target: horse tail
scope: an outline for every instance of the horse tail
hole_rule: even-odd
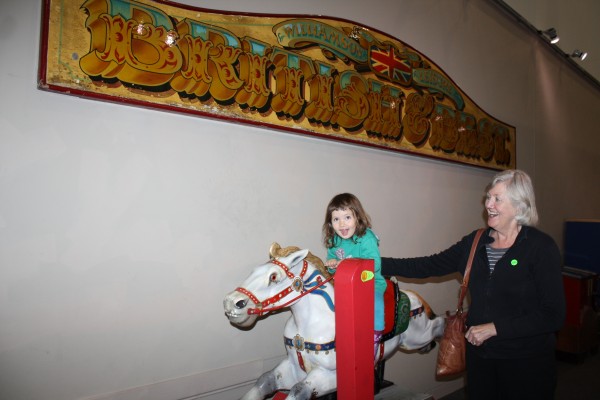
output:
[[[417,297],[421,303],[425,310],[425,312],[429,319],[433,319],[437,317],[437,316],[433,311],[429,304],[424,300],[422,296],[420,296],[417,292],[410,290],[406,290],[404,291],[409,291]]]

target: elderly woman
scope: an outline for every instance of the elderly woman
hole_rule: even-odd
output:
[[[469,281],[470,305],[467,320],[467,392],[469,400],[511,399],[553,399],[556,383],[555,346],[555,332],[561,328],[565,315],[565,304],[561,270],[561,258],[558,247],[552,238],[534,227],[538,219],[531,179],[523,171],[511,170],[497,174],[486,189],[487,229],[477,246]],[[424,278],[449,274],[457,271],[463,274],[476,232],[472,232],[450,248],[432,256],[402,259],[382,258],[382,275],[394,275],[412,278]]]

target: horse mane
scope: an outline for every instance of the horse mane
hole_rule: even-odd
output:
[[[269,252],[271,258],[284,257],[294,252],[301,250],[299,247],[294,246],[290,246],[283,248],[277,243],[275,241],[271,246]],[[305,259],[312,264],[327,278],[331,277],[331,275],[320,258],[316,256],[309,251]]]

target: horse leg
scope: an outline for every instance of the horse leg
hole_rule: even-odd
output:
[[[439,316],[431,320],[432,328],[432,335],[434,339],[438,339],[442,337],[444,333],[445,325],[445,318],[440,316]]]
[[[412,318],[409,323],[408,327],[405,332],[401,333],[400,338],[400,348],[407,350],[417,350],[424,353],[429,351],[435,347],[434,341],[442,336],[445,325],[445,321],[443,317],[435,316],[432,309],[422,297],[416,292],[404,290],[403,292],[408,296],[410,303],[412,309],[424,308],[424,312]]]
[[[305,381],[301,381],[292,387],[286,399],[303,400],[308,400],[312,398],[313,390],[311,386]]]
[[[429,352],[437,346],[435,341],[443,336],[445,325],[445,319],[442,317],[436,317],[430,321],[431,335],[433,339],[425,346],[418,350],[419,353],[424,354]]]
[[[276,380],[275,375],[273,371],[269,371],[262,374],[259,378],[255,384],[240,400],[262,400],[266,398],[266,396],[272,393],[277,389],[276,384]]]
[[[276,367],[273,370],[263,373],[252,388],[240,400],[262,400],[276,391],[276,390],[289,388],[296,382],[290,378],[296,375],[293,370],[293,364],[287,359],[285,359]]]
[[[430,320],[426,316],[422,315],[411,321],[407,330],[401,334],[401,347],[407,350],[418,350],[422,352],[426,352],[434,347],[431,343],[442,336],[445,324],[444,318],[439,316]]]
[[[305,379],[299,382],[291,388],[287,398],[289,400],[308,400],[312,398],[313,394],[316,396],[321,396],[335,391],[337,383],[336,372],[335,370],[329,370],[322,368],[318,368],[312,370]]]

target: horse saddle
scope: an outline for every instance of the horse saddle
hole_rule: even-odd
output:
[[[404,332],[408,328],[409,322],[411,317],[418,315],[424,311],[424,307],[422,306],[414,310],[411,310],[410,300],[406,294],[400,290],[395,282],[386,278],[387,286],[384,296],[385,318],[384,332],[382,337],[382,341],[385,341]]]

